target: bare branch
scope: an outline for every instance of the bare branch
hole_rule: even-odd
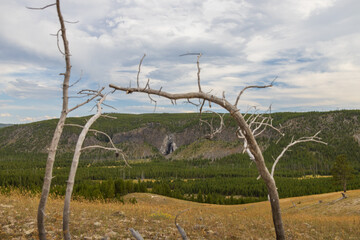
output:
[[[206,100],[204,99],[201,105],[199,111],[201,115],[202,111],[202,110]]]
[[[148,96],[150,100],[150,101],[155,103],[154,109],[154,113],[156,111],[157,103],[157,101],[152,98],[150,94],[148,94]]]
[[[97,148],[111,151],[115,151],[116,155],[114,156],[118,157],[120,154],[121,156],[124,161],[126,166],[130,168],[132,168],[127,161],[125,156],[123,152],[119,149],[115,147],[116,148],[103,147],[105,146],[97,145],[90,145],[92,146],[87,146],[82,148],[81,151],[90,149]]]
[[[83,75],[83,71],[81,69],[81,73],[79,79],[78,77],[78,81],[77,79],[73,84],[69,86],[69,88],[74,86],[75,85],[79,82],[81,81]]]
[[[117,118],[109,115],[103,114],[102,117],[112,119],[117,119]]]
[[[70,112],[88,103],[93,100],[97,97],[102,95],[101,91],[102,92],[105,89],[104,87],[98,91],[90,90],[83,90],[78,93],[81,94],[85,91],[94,91],[95,93],[92,97],[81,103],[72,108],[67,110],[69,112]],[[90,95],[92,95],[91,93]]]
[[[150,83],[150,79],[148,77],[148,80],[144,88],[144,89],[149,88],[150,88],[149,81]]]
[[[26,7],[27,9],[36,10],[43,10],[49,7],[54,6],[57,4],[55,3],[51,4],[50,4],[40,8],[30,7]]]
[[[212,120],[210,124],[209,122],[205,120],[199,119],[201,123],[204,123],[208,125],[210,129],[210,133],[205,135],[205,138],[207,138],[211,140],[218,134],[222,132],[225,125],[224,124],[223,118],[225,114],[221,115],[219,113],[211,111],[210,112],[209,110],[204,113],[213,113],[217,115],[220,119],[220,123],[219,127],[214,130],[213,122]]]
[[[302,137],[294,141],[294,138],[292,138],[291,142],[286,146],[275,160],[275,161],[273,164],[271,171],[271,176],[275,176],[274,175],[275,168],[280,159],[281,159],[287,150],[291,147],[299,143],[308,142],[313,142],[320,143],[326,145],[327,145],[327,143],[323,141],[320,140],[322,139],[316,136],[321,132],[319,131],[314,135],[310,137]]]
[[[269,85],[262,85],[264,86],[258,85],[246,86],[246,87],[242,89],[242,90],[237,97],[234,106],[235,104],[235,108],[236,107],[241,96],[244,92],[246,90],[252,88],[267,88],[272,87],[274,82],[277,78],[277,75]]]
[[[99,92],[101,92],[104,88],[104,87],[99,90],[87,89],[82,89],[82,90],[78,92],[78,94],[82,94],[84,95],[91,96],[95,95]]]
[[[179,55],[179,57],[183,56],[194,55],[201,55],[201,53],[185,53],[187,54],[183,54]]]
[[[117,154],[121,155],[126,165],[131,168],[131,167],[128,163],[124,154],[121,149],[117,148],[113,142],[110,136],[106,133],[98,130],[92,129],[88,129],[89,132],[94,132],[95,134],[98,133],[103,135],[106,136],[112,146],[112,148],[110,148],[98,145],[94,145],[81,148],[81,151],[93,148],[99,148],[107,150],[115,151]],[[84,128],[84,127],[78,124],[65,124],[65,126],[72,126],[77,127]],[[103,115],[101,116],[105,116],[107,115]],[[111,116],[106,116],[109,117]]]
[[[57,33],[55,35],[57,38],[57,46],[60,53],[65,56],[65,53],[61,50],[59,36],[59,34],[61,30],[60,28]],[[62,75],[64,74],[59,74]]]
[[[200,105],[200,104],[201,103],[197,104],[193,102],[189,100],[191,99],[187,99],[187,102],[197,107],[201,106]]]
[[[71,24],[75,24],[79,23],[79,20],[75,21],[68,21],[64,20],[64,22]]]
[[[140,61],[138,68],[137,79],[137,87],[140,88],[139,81],[139,76],[141,69],[141,67],[143,60],[146,56],[146,54],[144,54]]]
[[[116,108],[110,105],[103,103],[104,106],[111,108],[115,110],[118,110]]]
[[[243,116],[245,119],[248,114],[252,109],[256,110],[256,106],[251,106],[249,107],[248,107],[247,111],[246,111]]]

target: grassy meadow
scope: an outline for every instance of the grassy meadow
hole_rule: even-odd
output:
[[[185,201],[148,193],[135,193],[125,196],[125,205],[118,202],[84,201],[77,200],[71,202],[71,232],[74,239],[101,239],[106,236],[110,239],[133,239],[128,228],[133,228],[140,232],[145,239],[181,239],[174,224],[175,217],[179,212],[189,209],[178,217],[178,222],[185,230],[190,239],[275,239],[269,203],[265,202],[228,206],[220,205],[214,205]],[[341,196],[340,192],[281,199],[283,218],[287,239],[359,239],[360,233],[360,190],[348,191],[348,198],[336,202]],[[38,203],[38,196],[23,195],[18,192],[13,192],[0,196],[0,239],[37,239],[36,220],[36,215]],[[63,198],[50,198],[47,207],[47,217],[46,221],[49,239],[62,239],[62,214]],[[136,197],[137,204],[130,203]]]

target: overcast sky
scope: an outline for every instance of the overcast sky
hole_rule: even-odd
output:
[[[111,83],[123,86],[135,86],[138,62],[146,52],[140,77],[143,87],[149,77],[152,87],[174,92],[197,91],[196,56],[178,56],[190,52],[201,52],[201,78],[203,89],[219,95],[224,91],[229,101],[234,101],[238,92],[244,87],[251,84],[267,84],[278,76],[273,89],[247,90],[240,103],[241,111],[250,106],[256,106],[260,109],[265,109],[271,104],[274,111],[322,111],[342,109],[359,109],[360,99],[360,0],[229,0],[225,1],[213,0],[204,1],[176,0],[75,0],[62,0],[62,12],[67,21],[80,21],[76,24],[66,24],[72,57],[72,73],[71,82],[75,82],[83,72],[82,80],[71,89],[71,96],[75,96],[77,91],[84,88],[96,88],[106,86]],[[41,11],[28,10],[25,6],[40,7],[53,2],[43,0],[1,0],[0,5],[0,123],[22,123],[58,117],[61,109],[61,91],[62,77],[58,74],[64,71],[64,60],[57,48],[56,37],[49,35],[57,32],[59,25],[54,7]],[[107,103],[116,108],[118,113],[140,113],[153,112],[154,108],[146,95],[136,94],[127,95],[117,92],[109,97]],[[167,99],[158,99],[157,112],[189,112],[198,110],[192,105],[179,102],[175,107]],[[75,112],[71,116],[90,115],[93,103]],[[71,98],[70,105],[76,104],[76,99]],[[109,108],[104,109],[109,112],[116,111]],[[213,105],[215,111],[220,109]]]

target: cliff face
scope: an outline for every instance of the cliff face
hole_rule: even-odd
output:
[[[225,129],[211,141],[203,138],[209,130],[206,125],[200,125],[198,114],[147,114],[139,115],[111,114],[118,119],[100,119],[93,127],[110,135],[114,143],[124,150],[129,159],[148,158],[159,155],[174,159],[208,158],[213,159],[222,157],[242,151],[242,143],[236,137],[235,132],[237,128],[229,115],[225,115]],[[311,113],[277,113],[273,115],[275,126],[280,126],[288,139],[282,139],[284,143],[275,144],[279,137],[276,132],[269,130],[265,131],[258,139],[260,146],[263,150],[269,149],[275,153],[277,149],[282,149],[284,144],[290,141],[291,137],[310,136],[321,130],[320,136],[329,143],[328,147],[333,148],[334,154],[344,148],[353,144],[359,147],[360,141],[360,111],[336,111],[321,113],[317,112]],[[46,152],[56,125],[56,119],[28,124],[11,126],[0,129],[0,152]],[[81,129],[72,127],[65,127],[60,143],[59,153],[72,153]],[[84,145],[109,145],[108,140],[98,134],[89,133]],[[81,118],[67,118],[67,123],[83,124],[88,117]],[[210,114],[203,114],[203,119],[214,120],[214,125],[218,124],[218,119]]]
[[[163,155],[169,157],[181,158],[182,157],[195,158],[195,157],[218,158],[241,151],[237,145],[236,150],[232,147],[229,149],[221,142],[227,142],[238,141],[235,134],[235,128],[233,127],[226,128],[222,133],[217,136],[213,144],[207,146],[208,150],[202,149],[198,151],[193,151],[193,153],[178,154],[172,155],[177,149],[184,152],[185,146],[189,146],[192,144],[196,145],[203,137],[207,133],[207,129],[203,128],[198,125],[192,126],[184,129],[180,132],[173,132],[160,124],[150,123],[145,127],[138,128],[127,132],[121,132],[113,134],[113,140],[115,144],[126,143],[131,143],[135,145],[140,145],[147,143],[153,146]],[[197,144],[202,144],[202,141]]]

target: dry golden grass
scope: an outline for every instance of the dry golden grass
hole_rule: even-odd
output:
[[[81,201],[72,201],[71,230],[74,239],[100,239],[105,235],[112,239],[133,239],[128,229],[132,227],[141,233],[145,239],[169,239],[181,239],[174,224],[174,218],[181,210],[190,209],[178,218],[178,222],[186,231],[190,239],[275,239],[274,231],[268,202],[231,206],[225,206],[202,204],[178,200],[152,194],[131,194],[125,198],[127,204],[115,203],[108,203]],[[334,201],[341,197],[340,193],[332,193],[294,198],[282,199],[281,204],[287,239],[360,239],[360,190],[348,191],[348,198],[335,202]],[[38,202],[38,197],[25,196],[17,193],[12,193],[8,195],[0,195],[0,239],[37,239],[36,220],[36,214]],[[49,199],[47,207],[47,229],[49,233],[49,239],[61,239],[63,199]],[[134,196],[138,200],[137,204],[131,204],[127,201]]]

